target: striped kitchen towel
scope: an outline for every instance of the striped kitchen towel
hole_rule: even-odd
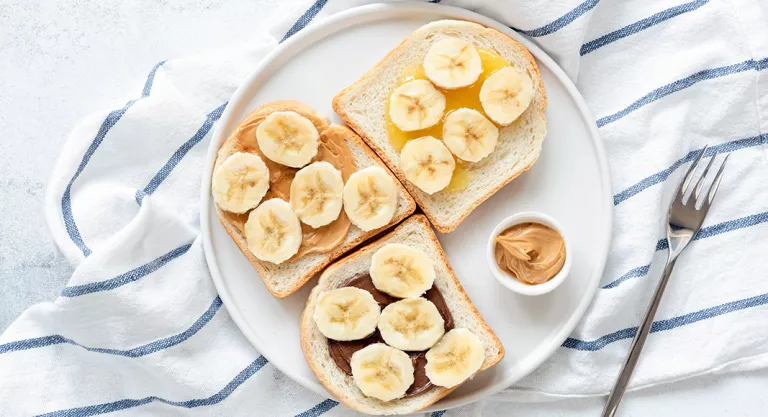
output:
[[[615,215],[613,244],[601,286],[583,321],[553,357],[528,377],[493,398],[512,400],[537,400],[607,393],[657,280],[666,243],[661,223],[670,191],[695,154],[704,144],[731,157],[717,202],[697,239],[679,261],[631,387],[640,388],[711,372],[730,372],[764,367],[768,362],[768,278],[768,184],[768,27],[757,0],[635,1],[444,1],[470,8],[507,24],[534,41],[558,61],[579,88],[595,116],[608,156],[613,180]],[[319,397],[286,378],[252,348],[231,321],[209,278],[199,236],[199,188],[204,156],[212,128],[236,87],[262,56],[312,21],[366,1],[356,0],[312,0],[282,17],[274,29],[240,49],[157,63],[134,98],[115,108],[92,116],[75,128],[62,151],[47,191],[47,221],[57,244],[76,270],[57,300],[31,307],[0,336],[0,416],[82,416],[118,412],[128,415],[258,415],[281,416],[354,415],[332,400]],[[465,415],[465,408],[444,415]]]

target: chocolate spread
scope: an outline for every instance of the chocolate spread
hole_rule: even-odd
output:
[[[496,237],[495,256],[498,266],[504,271],[510,274],[523,283],[532,284],[540,284],[546,282],[555,276],[563,267],[566,255],[564,241],[561,235],[553,229],[542,224],[529,222],[511,226]]]
[[[373,334],[364,339],[352,341],[342,341],[328,340],[329,352],[334,361],[343,372],[351,376],[352,372],[350,363],[352,355],[357,351],[373,343],[384,343],[377,329]],[[406,396],[413,396],[426,391],[433,386],[426,375],[425,370],[426,362],[425,351],[418,352],[407,352],[411,358],[414,366],[414,382],[406,392]],[[367,273],[348,279],[338,287],[356,287],[370,292],[382,309],[388,305],[399,300],[376,289],[369,275]],[[434,285],[422,296],[435,305],[444,320],[444,326],[446,333],[454,328],[453,318],[440,291]]]
[[[277,198],[290,201],[290,185],[298,169],[288,167],[270,160],[261,152],[256,139],[256,131],[260,123],[270,114],[278,109],[264,106],[249,114],[237,127],[228,141],[235,137],[233,152],[246,152],[259,155],[268,167],[270,175],[270,187],[262,201]],[[318,154],[311,162],[326,161],[341,171],[344,183],[356,169],[353,156],[344,139],[350,135],[347,127],[336,125],[329,125],[327,121],[299,103],[282,102],[279,110],[292,110],[311,120],[320,133]],[[302,244],[293,259],[309,254],[329,252],[344,241],[351,224],[343,209],[338,218],[329,224],[316,229],[302,223]],[[224,211],[224,214],[242,234],[249,212],[239,214]]]

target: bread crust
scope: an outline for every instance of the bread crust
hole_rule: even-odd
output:
[[[365,246],[335,262],[323,272],[316,286],[311,292],[301,317],[300,331],[301,337],[301,347],[308,364],[326,390],[347,407],[364,413],[375,414],[392,414],[393,408],[396,414],[405,414],[419,411],[437,402],[460,386],[449,388],[436,386],[426,392],[403,400],[412,400],[424,396],[425,400],[418,403],[412,408],[403,408],[395,405],[399,400],[387,403],[378,401],[379,410],[360,403],[343,391],[330,380],[329,373],[325,371],[325,366],[337,367],[332,360],[328,363],[314,353],[311,344],[311,335],[317,328],[312,317],[316,300],[321,292],[334,288],[335,282],[349,277],[339,275],[344,267],[351,263],[361,262],[361,259],[368,258],[385,243],[398,242],[398,235],[405,229],[418,228],[428,235],[428,241],[424,245],[432,245],[438,249],[439,259],[432,260],[446,267],[448,273],[444,276],[438,275],[437,279],[448,279],[459,290],[457,294],[465,308],[469,309],[474,320],[478,322],[498,354],[492,357],[487,356],[479,372],[494,366],[504,358],[504,349],[501,342],[479,313],[460,283],[426,217],[421,214],[415,214],[404,221],[393,230]],[[354,391],[358,389],[348,376],[347,382]]]
[[[413,199],[399,181],[395,181],[399,194],[398,204],[405,203],[405,210],[399,210],[388,224],[378,229],[363,233],[355,238],[351,238],[349,233],[342,243],[331,251],[324,254],[326,258],[319,263],[301,273],[290,287],[282,290],[271,285],[270,279],[274,274],[265,267],[265,262],[258,260],[249,250],[245,237],[225,216],[223,211],[215,204],[216,214],[227,233],[252,265],[262,279],[268,291],[277,298],[284,298],[297,291],[314,276],[321,271],[334,260],[340,257],[364,241],[398,223],[415,211],[416,205]],[[345,139],[363,150],[368,157],[396,178],[389,169],[361,138],[352,130],[345,126],[333,124],[329,124],[328,120],[309,106],[297,101],[283,100],[268,103],[256,108],[251,114],[257,113],[266,116],[277,111],[294,111],[310,119],[321,132],[330,129],[335,130],[344,135]],[[237,149],[237,137],[232,134],[222,145],[218,152],[214,167],[213,172]],[[285,263],[300,262],[303,257],[286,261]],[[358,227],[352,224],[350,230]],[[354,163],[359,166],[359,160]],[[295,277],[284,277],[290,279]]]
[[[545,112],[547,104],[547,99],[543,81],[537,64],[530,51],[518,42],[498,31],[472,22],[448,20],[443,20],[430,23],[420,28],[391,51],[369,71],[359,79],[336,95],[332,102],[333,109],[344,121],[347,125],[354,129],[383,160],[416,201],[418,205],[434,226],[441,233],[449,233],[456,229],[472,211],[511,181],[532,167],[538,156],[521,168],[516,170],[482,195],[474,199],[470,205],[463,210],[453,222],[445,223],[438,218],[435,207],[427,203],[425,196],[418,188],[405,178],[404,174],[396,162],[391,159],[382,145],[373,138],[368,133],[345,108],[345,100],[351,93],[373,82],[377,75],[377,70],[386,65],[402,52],[406,48],[411,37],[418,33],[438,28],[442,25],[454,25],[459,31],[463,27],[475,30],[481,28],[483,36],[495,39],[506,44],[515,50],[516,54],[523,58],[528,64],[529,71],[539,97],[536,101],[536,110],[541,113],[546,124]],[[385,146],[391,146],[388,142]]]

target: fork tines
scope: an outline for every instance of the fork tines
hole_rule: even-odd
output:
[[[694,177],[700,163],[708,149],[706,145],[699,153],[694,162],[689,169],[686,175],[685,180],[681,183],[679,191],[679,198],[683,200],[686,194],[691,194],[685,204],[691,202],[695,205],[701,204],[702,206],[711,204],[718,189],[729,154],[726,155],[723,159],[714,178],[709,184],[705,193],[708,198],[700,200],[699,198],[706,179],[709,172],[714,163],[717,156],[717,151],[713,152],[709,161],[699,179],[692,193],[689,193],[689,186]]]

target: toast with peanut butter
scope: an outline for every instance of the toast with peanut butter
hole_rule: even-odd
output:
[[[256,270],[271,294],[282,299],[294,292],[334,260],[377,233],[401,221],[415,210],[414,201],[374,152],[348,127],[333,124],[309,106],[295,101],[276,101],[261,106],[249,113],[219,149],[213,171],[212,189],[217,215],[228,233]],[[351,178],[361,184],[362,172],[370,172],[385,180],[389,199],[380,201],[385,210],[365,212],[356,189],[349,187]],[[342,187],[354,196],[344,196],[344,201],[358,210],[342,209]]]
[[[479,373],[499,363],[504,358],[504,349],[500,341],[475,308],[451,267],[426,217],[417,213],[405,220],[392,231],[327,267],[309,297],[301,318],[301,345],[307,362],[325,389],[346,406],[367,414],[381,415],[414,413],[433,404]],[[388,265],[407,265],[410,274],[401,274],[399,268],[387,270]],[[389,274],[389,283],[387,272],[399,274],[397,278]]]
[[[418,29],[358,80],[337,94],[333,100],[333,109],[380,156],[409,192],[437,230],[442,233],[451,232],[480,204],[533,165],[539,156],[546,133],[546,92],[536,61],[524,46],[499,31],[466,21],[444,20],[430,23]]]

